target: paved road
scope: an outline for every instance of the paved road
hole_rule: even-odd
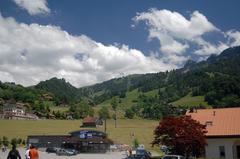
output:
[[[40,157],[40,159],[122,159],[126,157],[126,154],[123,152],[110,152],[103,154],[79,154],[75,156],[58,156],[55,154],[49,154],[45,152],[39,151]],[[9,150],[5,152],[0,152],[0,159],[7,159],[7,157]],[[25,153],[25,149],[21,148],[18,148],[19,151],[22,158],[23,159],[25,159],[24,155]]]

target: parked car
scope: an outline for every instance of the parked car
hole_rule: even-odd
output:
[[[165,155],[165,157],[164,155],[162,159],[185,159],[185,157],[180,155]]]
[[[136,152],[135,156],[140,159],[150,159],[151,157],[151,153],[148,151],[144,149],[137,149]]]
[[[60,156],[62,155],[66,156],[70,156],[77,155],[77,151],[73,149],[60,149],[55,153]]]
[[[48,147],[46,150],[46,152],[51,153],[56,153],[58,149],[55,147]]]
[[[79,152],[77,150],[73,149],[65,149],[71,152],[75,155],[77,155]]]
[[[132,155],[127,157],[126,159],[151,159],[151,153],[148,151],[144,149],[137,149]]]

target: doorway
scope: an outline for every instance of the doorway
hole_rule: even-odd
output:
[[[238,145],[236,146],[237,154],[237,158],[240,159],[240,145]]]

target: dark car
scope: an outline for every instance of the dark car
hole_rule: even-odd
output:
[[[76,150],[72,149],[60,149],[55,153],[60,156],[62,155],[65,156],[70,156],[77,155],[78,154]]]
[[[57,152],[57,148],[53,147],[48,147],[46,150],[46,152],[51,153],[56,153]]]
[[[137,159],[139,158],[140,159],[150,159],[151,157],[151,153],[148,151],[144,149],[138,149],[137,148],[136,153],[135,155]]]
[[[136,152],[136,154],[132,155],[127,157],[127,159],[151,159],[151,153],[148,151],[144,149],[137,149]]]

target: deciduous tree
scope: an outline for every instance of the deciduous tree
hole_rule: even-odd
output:
[[[152,143],[153,147],[155,145],[166,145],[169,149],[171,153],[180,155],[184,155],[188,158],[190,155],[197,156],[201,155],[204,151],[204,147],[206,144],[205,133],[207,132],[205,128],[206,128],[206,126],[199,123],[198,121],[194,120],[189,116],[173,117],[167,117],[163,118],[163,119],[156,128],[154,132],[155,137]]]

